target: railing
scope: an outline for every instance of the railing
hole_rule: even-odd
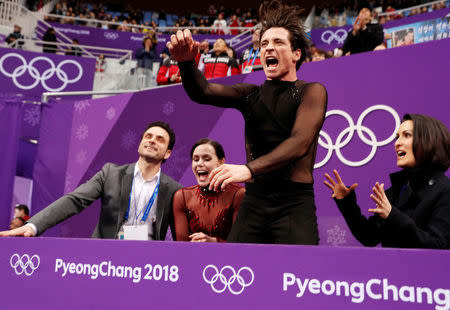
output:
[[[81,56],[86,57],[95,58],[102,54],[106,57],[111,58],[119,58],[119,62],[127,59],[132,60],[133,51],[124,49],[120,49],[103,47],[84,45],[63,43],[61,42],[51,42],[38,40],[22,39],[9,43],[9,47],[14,48],[23,43],[27,43],[32,42],[36,46],[44,48],[50,52],[70,54],[77,56]]]
[[[10,1],[1,1],[0,4],[0,24],[4,25],[8,25],[11,26],[11,23],[14,19],[19,13],[20,7],[19,1],[17,0],[12,0]]]
[[[56,21],[60,20],[63,24],[66,23],[71,23],[76,21],[80,21],[87,24],[86,26],[96,27],[99,25],[118,27],[123,27],[130,28],[132,32],[143,32],[144,29],[148,31],[152,30],[163,33],[166,32],[175,32],[178,30],[190,29],[192,31],[206,31],[210,33],[214,31],[223,30],[225,29],[218,29],[213,27],[200,27],[196,26],[192,27],[186,27],[164,26],[159,26],[155,28],[147,26],[134,24],[125,23],[94,19],[77,17],[69,17],[64,15],[50,14],[43,14],[44,18],[50,21]],[[229,27],[227,26],[226,30],[231,32],[232,30],[236,30],[242,32],[247,32],[254,28],[244,27]]]

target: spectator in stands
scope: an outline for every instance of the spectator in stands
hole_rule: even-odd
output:
[[[256,29],[252,35],[252,46],[244,50],[241,55],[240,60],[240,69],[242,73],[249,73],[255,70],[262,69],[261,61],[260,56],[260,48],[259,44],[260,40],[260,29]]]
[[[100,72],[101,73],[105,71],[107,66],[104,54],[100,54],[96,60],[96,72]]]
[[[180,83],[181,81],[181,76],[179,70],[177,61],[172,58],[170,56],[164,60],[158,72],[157,79],[157,84],[160,85],[165,85],[169,84]]]
[[[251,10],[248,10],[248,11],[244,13],[244,18],[243,16],[244,22],[243,27],[250,27],[248,28],[254,27],[257,23],[256,19],[253,16]]]
[[[445,174],[450,164],[450,133],[442,122],[427,116],[416,114],[406,114],[403,119],[398,131],[395,146],[395,150],[397,157],[397,164],[402,170],[390,175],[392,187],[384,191],[384,184],[375,183],[370,198],[375,202],[375,207],[367,210],[375,215],[368,218],[362,215],[356,200],[355,190],[357,183],[347,187],[336,170],[333,171],[336,181],[327,174],[325,183],[333,192],[332,196],[355,238],[366,246],[375,246],[381,243],[383,247],[450,249],[450,180]]]
[[[228,47],[226,41],[222,38],[218,38],[214,44],[211,56],[203,58],[202,63],[199,64],[199,67],[203,67],[205,69],[203,71],[204,75],[207,79],[221,77],[230,76],[234,73],[238,72],[238,66],[236,61],[232,58],[228,56],[227,51]]]
[[[217,19],[214,21],[212,29],[212,33],[220,35],[226,34],[230,34],[230,31],[224,18],[224,14],[222,11],[220,14],[219,12]]]
[[[231,17],[229,25],[229,27],[240,27],[241,25],[241,24],[236,14],[233,14]],[[231,29],[230,32],[232,35],[236,35],[239,34],[240,31],[237,29]]]
[[[144,46],[137,50],[135,56],[137,60],[137,73],[138,79],[144,78],[144,82],[141,86],[147,88],[153,86],[152,75],[153,63],[156,58],[155,50],[153,48],[152,40],[149,36],[145,36],[142,45]]]
[[[314,62],[324,60],[327,58],[326,52],[320,49],[315,49],[315,50],[311,57],[311,61]]]
[[[208,52],[210,51],[210,46],[208,40],[204,39],[199,45],[199,52],[196,57],[195,60],[198,67],[200,71],[204,72],[204,63],[203,59],[206,57],[210,57],[212,55]]]
[[[20,41],[24,39],[23,33],[22,35],[21,32],[21,27],[18,25],[14,25],[13,32],[8,35],[5,40],[8,45],[13,48],[21,48],[24,43],[24,41]]]
[[[30,219],[29,213],[29,209],[27,205],[21,204],[19,204],[15,206],[14,215],[15,218],[20,218],[24,220],[24,221],[28,221],[29,217]]]
[[[175,231],[173,220],[173,195],[182,186],[168,176],[161,172],[161,164],[170,157],[175,141],[175,134],[168,124],[160,121],[150,123],[144,131],[138,149],[139,157],[137,162],[119,166],[108,163],[88,181],[80,186],[71,193],[66,194],[29,219],[28,223],[22,227],[8,231],[0,232],[0,236],[23,236],[27,237],[39,235],[49,228],[84,210],[100,197],[102,203],[99,221],[92,235],[93,238],[128,239],[128,228],[136,227],[141,239],[154,240],[164,240],[169,226],[173,235]]]
[[[77,56],[82,56],[83,52],[81,48],[79,46],[78,48],[79,42],[76,38],[72,40],[72,45],[65,53],[66,55]]]
[[[173,209],[175,223],[176,241],[207,242],[225,242],[235,219],[246,190],[243,187],[236,184],[229,184],[224,191],[213,191],[208,189],[209,181],[209,176],[213,170],[225,163],[225,154],[222,145],[216,141],[205,138],[196,142],[191,150],[192,169],[197,181],[197,185],[183,188],[177,191],[174,196]]]
[[[363,8],[360,12],[354,23],[352,31],[348,33],[348,35],[344,43],[343,47],[343,51],[344,55],[354,54],[373,50],[379,45],[383,43],[384,35],[382,26],[377,24],[371,24],[370,22],[372,17],[371,12],[368,8]]]
[[[46,42],[53,42],[53,43],[57,42],[56,33],[54,29],[55,28],[50,27],[52,28],[48,28],[43,37],[42,40]],[[43,44],[43,52],[46,53],[56,53],[58,48],[57,45],[53,44],[51,44],[45,43],[47,44]]]
[[[21,227],[25,225],[25,221],[21,218],[17,217],[15,219],[14,217],[10,223],[9,228],[10,230]]]

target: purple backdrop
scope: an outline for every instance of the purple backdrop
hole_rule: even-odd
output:
[[[315,170],[315,189],[321,244],[336,245],[360,245],[351,235],[342,217],[330,197],[330,190],[323,185],[323,173],[338,169],[346,183],[359,182],[357,193],[364,213],[372,205],[369,196],[371,188],[376,181],[385,182],[389,188],[388,173],[396,171],[393,138],[399,118],[405,113],[422,113],[436,117],[449,127],[450,117],[448,110],[447,73],[449,69],[448,57],[441,51],[450,50],[450,39],[440,41],[306,64],[298,72],[299,78],[308,81],[319,81],[327,87],[329,97],[327,117],[321,135],[321,144],[318,148],[317,161],[319,168]],[[163,165],[163,171],[187,186],[196,183],[190,168],[189,151],[196,139],[209,137],[224,143],[228,163],[244,163],[243,120],[238,111],[199,105],[191,102],[180,85],[166,87],[142,92],[95,100],[75,101],[72,117],[67,107],[67,120],[45,120],[50,124],[58,122],[64,123],[66,129],[55,132],[40,130],[41,143],[34,175],[40,185],[35,187],[33,199],[35,211],[42,208],[62,194],[62,185],[67,193],[96,173],[106,161],[122,164],[136,161],[140,133],[148,122],[162,119],[170,123],[177,134],[177,140],[172,157]],[[88,237],[95,226],[99,211],[94,207],[60,225],[62,237]],[[218,82],[230,84],[240,82],[260,84],[264,81],[264,72],[256,72],[249,75],[241,75],[223,79]],[[60,167],[53,164],[52,156],[59,161]],[[48,162],[49,168],[41,162]]]
[[[0,196],[0,230],[9,229],[10,216],[14,185],[14,179],[16,172],[16,165],[19,146],[20,129],[22,112],[21,106],[22,104],[20,98],[14,97],[8,97],[3,94],[0,98],[0,142],[1,148],[0,155],[0,187],[1,191]]]
[[[175,242],[61,239],[49,238],[1,238],[0,243],[0,289],[4,297],[1,301],[2,309],[64,309],[68,310],[89,309],[227,309],[363,309],[368,310],[389,309],[404,310],[435,309],[450,309],[450,270],[448,266],[450,251],[298,246],[226,244],[193,244],[185,242]]]
[[[0,91],[3,93],[11,93],[15,94],[19,93],[27,97],[31,97],[40,96],[43,92],[56,91],[87,91],[92,90],[95,70],[95,59],[89,58],[30,52],[17,49],[0,48]]]

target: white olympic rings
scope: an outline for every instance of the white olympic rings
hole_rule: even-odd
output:
[[[116,40],[119,36],[119,34],[115,32],[104,32],[104,37],[109,40]]]
[[[345,118],[349,126],[340,132],[334,144],[329,134],[322,130],[319,132],[319,145],[328,150],[327,154],[323,160],[315,164],[314,168],[319,168],[325,165],[331,157],[333,152],[334,151],[341,162],[347,166],[356,167],[362,166],[368,163],[375,155],[378,147],[386,145],[394,140],[398,129],[400,125],[400,118],[396,111],[391,107],[384,105],[375,105],[364,110],[358,119],[356,125],[354,124],[353,120],[349,114],[341,110],[332,110],[327,112],[325,118],[326,118],[332,115],[339,115]],[[381,110],[389,112],[395,120],[395,127],[391,135],[386,139],[379,142],[372,130],[362,124],[366,116],[370,113],[377,110]],[[343,156],[340,149],[344,147],[352,140],[355,130],[362,141],[367,145],[371,146],[370,154],[366,158],[359,161],[350,161]],[[364,136],[363,132],[367,134],[370,138],[370,140]],[[325,142],[321,139],[322,137],[327,141]]]
[[[245,288],[249,286],[253,283],[254,279],[254,274],[252,270],[248,267],[243,267],[239,269],[237,273],[232,266],[226,265],[219,271],[215,265],[210,264],[204,268],[203,273],[203,278],[205,282],[211,285],[212,290],[216,293],[220,293],[224,292],[227,288],[232,294],[237,295],[241,294]],[[247,271],[251,278],[248,282],[245,281],[241,274],[242,271]],[[207,278],[206,271],[211,268],[215,271],[215,275],[214,275],[209,279]],[[226,270],[230,270],[232,274],[228,280],[223,273]],[[232,285],[236,282],[240,285],[240,289],[238,290],[233,289]],[[215,285],[219,279],[221,284],[218,289]]]
[[[343,44],[346,38],[347,38],[348,32],[344,29],[339,29],[334,32],[330,30],[327,30],[323,32],[321,36],[321,40],[325,43],[329,44],[330,45],[333,40],[336,40],[338,44]]]
[[[7,53],[0,58],[0,72],[6,76],[11,78],[17,87],[24,90],[29,90],[35,88],[40,82],[47,91],[56,92],[63,90],[68,84],[74,83],[80,80],[83,74],[83,68],[77,61],[68,59],[61,62],[56,66],[52,60],[44,56],[40,56],[33,58],[27,65],[27,60],[21,54],[15,53]],[[18,66],[11,72],[7,72],[4,67],[4,62],[9,58],[18,58],[22,64]],[[66,64],[71,64],[78,68],[78,74],[74,79],[69,79],[67,73],[61,69]],[[27,70],[29,74],[35,81],[29,85],[22,85],[18,80]],[[56,75],[63,84],[59,87],[53,88],[47,85],[47,81],[53,77],[56,72]],[[48,63],[51,66],[41,74],[34,66],[35,63],[40,61]]]
[[[11,256],[10,260],[10,264],[13,269],[14,269],[16,274],[20,276],[23,272],[24,273],[28,276],[32,275],[35,270],[39,267],[40,263],[40,259],[38,255],[34,255],[30,257],[27,253],[21,256],[18,256],[20,255],[16,253]]]

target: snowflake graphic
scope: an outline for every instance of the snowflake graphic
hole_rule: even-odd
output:
[[[87,152],[84,150],[79,151],[76,155],[76,162],[81,165],[82,164],[86,161],[87,157]]]
[[[175,108],[175,104],[173,102],[169,101],[163,105],[163,113],[167,115],[167,116],[173,113]]]
[[[136,146],[137,141],[137,137],[136,133],[130,130],[129,130],[123,134],[121,140],[121,147],[126,150],[130,150],[134,147]]]
[[[39,124],[40,120],[40,115],[41,113],[40,106],[35,105],[37,106],[33,106],[25,110],[24,121],[33,127]]]
[[[90,104],[88,100],[83,100],[75,102],[74,106],[76,111],[80,113],[86,109],[86,108],[90,106]]]
[[[106,111],[106,117],[108,120],[112,120],[116,115],[116,111],[115,108],[111,107]]]
[[[81,141],[86,139],[88,135],[89,131],[89,129],[87,125],[85,124],[81,124],[77,129],[76,134],[76,138]]]
[[[190,166],[190,157],[189,153],[190,149],[185,145],[177,145],[177,147],[173,149],[171,155],[164,164],[164,170],[167,174],[176,179],[181,178],[186,169],[186,168]]]
[[[67,193],[72,191],[73,189],[73,178],[71,174],[67,174],[66,176],[64,192]]]
[[[333,244],[331,245],[336,246],[347,243],[346,242],[346,237],[345,239],[346,233],[346,231],[341,229],[338,225],[336,225],[332,228],[327,230],[327,243],[329,244]]]

